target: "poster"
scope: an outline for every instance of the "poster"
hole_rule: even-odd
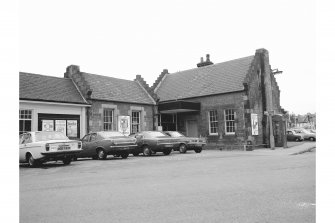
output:
[[[66,134],[66,120],[56,120],[55,123],[55,131],[61,132],[65,134]]]
[[[52,120],[42,120],[42,131],[54,131],[54,121]]]
[[[256,114],[251,114],[251,123],[252,131],[252,135],[258,135],[258,115]]]
[[[125,135],[130,135],[130,116],[118,116],[118,131]]]
[[[67,120],[67,136],[70,137],[77,137],[77,120]]]

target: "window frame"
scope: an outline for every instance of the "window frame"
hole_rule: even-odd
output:
[[[19,109],[19,124],[21,120],[22,122],[23,120],[23,131],[21,131],[20,127],[20,123],[19,126],[19,134],[21,134],[32,131],[32,124],[33,114],[33,110],[31,109]],[[27,122],[30,121],[30,130],[25,131],[25,123]]]
[[[114,109],[108,108],[103,108],[103,131],[113,131],[114,129]],[[110,125],[111,127],[110,129],[108,128],[105,128],[105,125],[107,125],[107,127]],[[109,112],[111,112],[111,116],[110,114]]]
[[[224,112],[224,129],[225,135],[235,135],[236,133],[236,111],[233,109],[225,109]],[[233,119],[228,119],[227,121],[227,116],[230,117],[228,116],[232,116],[235,118]],[[228,131],[228,128],[232,128],[234,129],[233,133],[232,131]],[[230,124],[228,125],[229,122],[233,122],[233,123],[231,126]],[[229,114],[227,114],[227,111],[231,111],[231,113]]]
[[[134,110],[132,111],[131,120],[131,134],[134,133],[140,132],[141,130],[141,111]],[[134,113],[137,113],[138,115],[139,116],[134,118],[138,118],[138,123],[134,124],[133,120],[134,116]],[[135,132],[133,130],[133,126],[135,125],[137,126],[137,130],[139,131]]]
[[[218,135],[218,131],[219,127],[218,122],[218,114],[217,110],[209,110],[208,113],[209,130],[209,135]],[[217,123],[215,129],[216,127],[216,132],[212,132],[212,130],[211,123]],[[212,121],[211,121],[211,117],[216,117],[216,120]],[[215,115],[217,116],[211,116],[211,112],[215,112]]]

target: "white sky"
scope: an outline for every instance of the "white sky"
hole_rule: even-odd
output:
[[[252,1],[211,1],[207,0],[197,1],[110,1],[104,0],[86,1],[80,0],[56,1],[34,0],[26,1],[20,0],[19,54],[20,60],[19,65],[20,71],[62,77],[67,66],[71,64],[79,65],[81,70],[86,72],[131,80],[139,73],[151,85],[165,67],[170,73],[195,68],[201,57],[210,54],[212,62],[217,63],[254,54],[256,49],[265,48],[269,51],[271,68],[278,68],[284,72],[276,76],[281,92],[281,105],[284,109],[297,114],[304,114],[308,112],[315,112],[315,2],[310,0],[300,1],[285,0],[277,1],[256,0]]]

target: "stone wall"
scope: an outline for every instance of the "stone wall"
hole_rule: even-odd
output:
[[[103,112],[104,108],[114,109],[113,126],[113,130],[118,130],[117,124],[118,116],[131,116],[133,111],[140,111],[141,116],[140,119],[140,130],[153,130],[153,106],[149,105],[133,104],[129,103],[113,102],[103,101],[91,100],[92,107],[88,109],[88,118],[89,116],[88,124],[89,132],[99,131],[103,131]]]

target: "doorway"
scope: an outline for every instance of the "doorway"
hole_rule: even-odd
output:
[[[195,120],[187,120],[186,123],[186,128],[187,136],[192,137],[198,137],[198,128],[197,121]]]

